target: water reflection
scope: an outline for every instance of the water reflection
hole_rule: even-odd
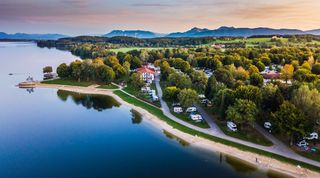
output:
[[[34,88],[27,88],[26,91],[30,94],[34,92]]]
[[[113,108],[114,107],[119,107],[120,105],[113,97],[104,95],[97,95],[81,94],[79,93],[62,90],[58,90],[57,92],[57,96],[63,101],[67,101],[69,97],[75,104],[80,105],[88,109],[92,109],[96,110],[100,112],[104,110]]]
[[[131,109],[130,111],[132,116],[131,121],[132,119],[132,124],[140,124],[142,121],[142,115],[138,112],[135,110]]]
[[[171,133],[165,130],[163,130],[163,132],[166,136],[166,137],[170,139],[174,139],[178,141],[182,146],[188,146],[191,144],[189,142],[183,139],[178,137]]]
[[[225,154],[225,159],[226,163],[227,163],[231,166],[238,172],[246,173],[253,172],[257,170],[257,167],[244,161],[232,156],[226,155]]]

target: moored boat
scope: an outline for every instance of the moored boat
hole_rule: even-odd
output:
[[[36,84],[36,83],[33,79],[33,78],[29,76],[26,80],[25,82],[20,82],[18,85],[19,88],[34,88]]]

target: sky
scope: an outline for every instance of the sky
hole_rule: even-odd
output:
[[[0,31],[11,33],[21,32],[30,33],[60,33],[70,35],[99,34],[105,34],[115,29],[128,30],[136,30],[134,29],[148,30],[160,33],[165,33],[181,31],[185,31],[194,27],[214,29],[223,26],[246,27],[295,28],[305,30],[320,28],[320,13],[317,12],[320,8],[320,0],[161,0],[59,0],[0,0]]]

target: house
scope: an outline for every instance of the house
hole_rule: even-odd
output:
[[[175,113],[182,113],[183,111],[182,107],[174,107],[173,110]]]
[[[142,66],[141,68],[136,69],[137,72],[141,74],[142,80],[147,81],[151,81],[149,80],[153,81],[155,76],[155,70],[146,66]]]
[[[279,79],[280,77],[280,73],[275,71],[271,71],[267,72],[261,72],[262,75],[264,79]]]

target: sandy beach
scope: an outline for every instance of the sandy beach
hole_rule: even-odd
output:
[[[142,108],[133,105],[126,102],[112,92],[112,90],[101,89],[95,88],[96,86],[83,87],[71,86],[60,85],[46,84],[37,83],[35,88],[46,88],[57,89],[80,93],[87,94],[91,94],[108,95],[113,97],[120,103],[133,109],[137,111],[142,115],[144,119],[151,123],[152,125],[169,133],[189,143],[194,146],[211,151],[215,152],[219,152],[233,156],[245,161],[255,166],[259,169],[264,170],[272,170],[286,174],[295,177],[305,177],[316,178],[320,177],[320,173],[303,168],[297,165],[293,165],[283,162],[264,156],[258,154],[240,150],[236,148],[218,143],[216,142],[188,134],[176,129],[169,125],[165,122],[159,119]]]

